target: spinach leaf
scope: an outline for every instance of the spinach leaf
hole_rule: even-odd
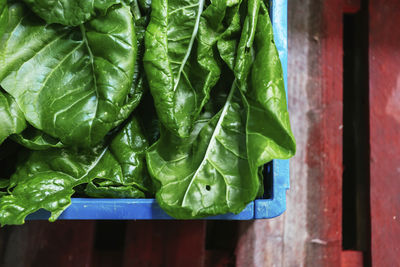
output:
[[[0,89],[0,162],[10,167],[0,173],[0,224],[22,224],[27,215],[43,208],[51,212],[50,221],[54,221],[69,204],[73,193],[94,197],[131,198],[156,197],[159,204],[171,216],[182,219],[191,219],[231,212],[238,213],[254,198],[263,194],[263,170],[266,163],[273,159],[292,157],[296,149],[295,141],[290,128],[282,70],[278,53],[274,44],[272,27],[264,1],[258,0],[199,1],[157,0],[132,0],[51,1],[24,0],[39,17],[23,4],[10,1],[0,0],[0,84],[4,90]]]
[[[241,36],[236,48],[236,57],[233,65],[229,48],[235,44],[229,41],[229,35],[237,31],[235,15],[230,22],[235,23],[227,33],[221,45],[228,67],[232,68],[235,79],[223,106],[216,114],[214,110],[219,105],[211,105],[212,109],[205,109],[215,115],[198,120],[190,138],[181,138],[168,131],[163,131],[160,140],[149,149],[147,155],[148,169],[158,187],[156,198],[161,207],[173,217],[185,219],[202,217],[229,212],[238,213],[262,191],[260,183],[260,168],[273,158],[287,158],[293,155],[296,146],[290,128],[286,104],[286,97],[283,82],[283,76],[278,54],[273,42],[272,27],[267,14],[251,7],[241,25]],[[258,15],[257,19],[251,18]],[[254,27],[254,39],[252,36]]]
[[[259,14],[254,46],[254,60],[249,78],[249,87],[246,94],[248,109],[247,129],[248,141],[248,149],[254,157],[254,162],[256,166],[261,166],[273,159],[284,159],[292,157],[295,153],[296,149],[296,145],[294,137],[291,130],[284,86],[283,73],[278,53],[273,40],[273,32],[271,23],[268,14]]]
[[[135,187],[131,186],[125,186],[118,184],[113,184],[101,185],[97,184],[93,181],[92,181],[87,184],[87,185],[84,191],[87,196],[101,198],[144,198],[145,196],[144,192],[141,191]]]
[[[205,0],[193,0],[184,2],[175,0],[157,0],[152,2],[151,20],[147,28],[145,40],[146,49],[144,57],[144,64],[151,92],[153,96],[159,119],[164,126],[177,135],[183,137],[189,136],[193,123],[199,115],[209,96],[209,92],[219,79],[220,71],[218,57],[215,53],[218,37],[224,30],[222,23],[226,8],[226,1],[214,1],[205,8]]]
[[[60,148],[64,147],[64,144],[63,144],[58,140],[31,126],[28,126],[25,130],[18,134],[15,134],[10,137],[12,140],[25,147],[34,150],[45,150],[49,148]]]
[[[26,122],[24,116],[22,112],[15,101],[12,96],[0,89],[0,145],[9,135],[22,132],[26,126]]]
[[[136,198],[145,197],[145,194],[152,195],[153,190],[151,180],[147,172],[147,167],[145,161],[145,152],[148,147],[148,142],[146,138],[143,134],[138,119],[132,118],[128,124],[113,138],[109,150],[113,156],[119,163],[123,176],[123,180],[118,177],[109,176],[100,178],[98,177],[86,185],[85,192],[88,196],[97,197],[111,197],[116,198],[120,197],[125,198]]]
[[[132,85],[137,48],[135,33],[130,7],[124,6],[117,6],[110,9],[106,16],[96,18],[84,24],[74,28],[55,25],[47,25],[37,19],[21,4],[14,4],[9,6],[10,14],[6,32],[0,42],[0,62],[2,66],[0,70],[0,79],[2,87],[15,98],[29,123],[36,128],[58,139],[65,145],[90,147],[99,143],[110,129],[114,128],[128,116],[132,109],[132,102],[137,103],[135,99],[129,99],[129,92]]]
[[[295,140],[291,131],[286,99],[284,88],[283,73],[278,53],[274,43],[272,25],[265,5],[257,0],[248,0],[247,14],[241,27],[237,26],[240,19],[239,11],[234,14],[229,31],[225,32],[218,47],[223,59],[234,72],[240,88],[245,94],[245,104],[248,111],[247,127],[248,147],[254,157],[254,163],[258,168],[273,159],[290,158],[295,154],[296,147]],[[241,38],[234,38],[239,29],[241,29]],[[235,53],[229,53],[229,49],[233,50],[236,45]],[[235,64],[232,64],[234,54],[236,58]],[[253,7],[257,4],[261,7]],[[253,18],[255,15],[259,19]]]
[[[7,188],[9,185],[9,179],[0,179],[0,189]]]
[[[131,191],[140,190],[150,191],[149,187],[149,181],[145,181],[147,174],[144,161],[144,150],[148,144],[138,129],[138,122],[134,118],[126,124],[109,145],[98,146],[90,150],[74,149],[49,149],[45,151],[34,151],[25,162],[18,166],[17,170],[11,177],[9,188],[10,193],[0,198],[0,224],[23,224],[25,216],[42,208],[51,212],[50,221],[54,221],[70,203],[70,198],[74,192],[73,188],[81,184],[89,183],[95,179],[108,180],[120,185],[132,186]]]
[[[147,156],[149,171],[160,187],[156,195],[157,201],[164,210],[173,217],[182,219],[195,218],[231,212],[238,213],[251,201],[255,198],[259,188],[259,183],[257,171],[249,162],[246,147],[246,119],[245,108],[241,100],[241,95],[235,80],[233,84],[222,110],[210,119],[199,121],[197,128],[189,139],[178,139],[169,134],[162,136],[160,140],[149,149]]]
[[[124,3],[126,1],[120,0],[106,0],[108,1],[100,0],[59,0],[55,1],[51,0],[24,0],[25,3],[39,16],[43,19],[49,24],[53,23],[57,23],[69,26],[77,26],[84,23],[90,19],[94,16],[100,14],[105,14],[110,7],[116,4]]]
[[[147,173],[147,168],[145,162],[145,152],[148,147],[148,142],[141,129],[139,121],[134,117],[129,119],[129,121],[117,134],[112,141],[109,150],[113,156],[119,163],[122,172],[122,176],[108,176],[102,178],[123,185],[134,185],[141,190],[145,192],[151,191],[151,181]]]
[[[147,12],[151,9],[151,5],[152,1],[150,0],[138,0],[138,3],[141,9]]]
[[[221,35],[217,43],[218,50],[220,56],[230,69],[233,69],[234,67],[237,52],[238,40],[240,38],[241,24],[241,16],[239,11],[241,0],[238,4],[231,7],[227,9],[227,14],[224,19],[223,23],[227,25],[225,31]]]
[[[8,22],[8,11],[7,0],[0,0],[0,38],[1,38],[5,30],[6,26]]]

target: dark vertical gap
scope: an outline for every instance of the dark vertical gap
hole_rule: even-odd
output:
[[[239,222],[235,221],[230,221],[208,220],[206,227],[206,255],[205,266],[225,266],[227,267],[231,266],[235,266],[235,250],[238,238],[238,234]]]
[[[349,14],[350,15],[345,14],[343,20],[344,29],[343,32],[343,49],[344,53],[343,62],[343,165],[344,165],[343,180],[343,249],[355,249],[357,236],[356,235],[356,162],[356,149],[354,127],[355,123],[354,110],[356,97],[355,90],[355,53],[354,49],[355,17],[357,15]]]
[[[264,181],[263,185],[264,187],[264,193],[263,198],[266,199],[272,199],[273,197],[273,166],[272,161],[264,165],[263,173]]]
[[[363,251],[365,256],[364,262],[368,267],[370,264],[370,223],[369,190],[370,165],[369,162],[370,153],[369,140],[369,89],[368,46],[368,1],[362,1],[362,6],[360,11],[354,14],[344,14],[343,48],[344,52],[343,63],[343,159],[344,170],[343,175],[343,249],[348,250],[356,250]]]
[[[122,263],[125,243],[126,229],[126,221],[97,221],[96,225],[94,241],[93,259],[92,261],[94,267],[103,266],[116,266],[114,267],[122,266]]]

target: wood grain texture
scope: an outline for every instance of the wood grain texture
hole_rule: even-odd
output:
[[[50,223],[45,221],[30,221],[21,226],[8,227],[6,230],[8,232],[7,245],[1,262],[1,266],[8,267],[17,267],[21,266],[38,267],[51,267],[55,266],[60,267],[66,266],[83,267],[91,266],[91,260],[92,254],[94,221],[58,221],[54,223]]]
[[[124,260],[123,267],[129,267],[133,266],[150,267],[164,266],[167,267],[200,267],[204,266],[205,252],[205,221],[141,221],[129,222],[127,227]]]
[[[371,219],[372,265],[381,267],[400,266],[400,155],[400,35],[399,27],[400,23],[400,2],[396,0],[370,0],[370,38],[369,43],[370,108],[371,170],[370,190]]]
[[[287,194],[287,212],[277,219],[242,224],[243,229],[237,249],[237,266],[341,266],[341,238],[342,150],[342,55],[342,30],[343,2],[335,0],[304,0],[302,1],[289,1],[288,26],[288,42],[289,46],[288,73],[289,108],[292,126],[297,143],[297,155],[290,161],[291,175],[291,187]]]
[[[343,7],[344,14],[345,13],[355,13],[361,9],[361,0],[344,0]]]
[[[282,266],[284,258],[283,252],[284,244],[283,236],[284,219],[283,221],[284,215],[277,218],[268,220],[260,220],[248,222],[243,222],[240,224],[239,237],[236,253],[236,266]]]
[[[360,267],[364,266],[363,263],[363,254],[361,251],[357,251],[345,250],[347,251],[343,251],[341,255],[341,267]]]

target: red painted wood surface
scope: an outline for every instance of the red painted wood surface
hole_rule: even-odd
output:
[[[292,192],[304,193],[306,201],[297,202],[297,206],[288,206],[289,213],[273,220],[241,223],[242,232],[238,244],[236,262],[238,266],[331,266],[354,267],[362,266],[362,253],[353,251],[342,251],[341,223],[342,189],[342,65],[342,20],[343,12],[353,12],[359,8],[357,0],[306,0],[309,13],[296,16],[304,20],[289,23],[289,44],[295,37],[290,31],[297,30],[296,34],[307,40],[306,62],[300,57],[294,57],[294,62],[290,63],[289,82],[306,80],[304,88],[295,83],[289,84],[289,103],[296,108],[290,112],[305,112],[303,120],[294,122],[295,128],[307,124],[307,128],[301,132],[299,152],[302,157],[293,160],[305,169],[306,175],[301,175],[304,170],[292,173]],[[232,264],[232,253],[222,250],[206,250],[206,222],[200,221],[183,222],[179,221],[147,221],[127,222],[125,245],[120,250],[104,251],[94,248],[94,231],[96,222],[75,222],[65,221],[52,224],[45,222],[29,222],[26,226],[9,228],[7,236],[0,239],[0,249],[5,251],[0,263],[6,266],[211,266],[228,266]],[[400,22],[400,0],[370,0],[370,44],[369,48],[370,78],[371,181],[372,253],[372,266],[400,266],[400,76],[400,30],[396,30]],[[296,188],[297,179],[308,179],[304,187]],[[289,203],[295,203],[300,196],[288,196]],[[303,67],[308,69],[306,75],[296,77]],[[303,2],[290,2],[289,6],[302,6]],[[307,100],[305,105],[296,102],[300,97]],[[301,52],[302,46],[296,46],[293,51]],[[304,224],[296,224],[301,216]],[[296,207],[300,214],[296,219]],[[293,8],[292,15],[299,10]]]
[[[10,267],[28,266],[33,267],[51,267],[55,266],[60,267],[68,266],[81,267],[91,266],[91,261],[94,231],[94,223],[89,221],[87,222],[77,221],[73,222],[67,221],[60,221],[53,223],[42,221],[29,221],[25,225],[13,227],[8,229],[7,245],[0,263],[1,266]]]
[[[341,267],[360,267],[364,266],[363,263],[363,256],[362,252],[358,251],[345,250],[347,251],[343,251],[341,255]]]
[[[317,85],[315,89],[309,96],[314,106],[312,113],[314,117],[313,125],[309,132],[306,163],[313,170],[314,182],[320,186],[310,186],[308,190],[314,190],[312,199],[309,204],[314,214],[309,217],[308,221],[314,223],[315,240],[319,240],[323,242],[311,242],[307,257],[307,265],[312,266],[340,266],[342,246],[342,174],[343,170],[342,163],[342,126],[343,106],[342,99],[343,49],[342,45],[343,39],[343,26],[342,22],[343,10],[343,1],[327,0],[322,2],[322,18],[320,32],[317,36],[320,47],[319,53],[320,58],[315,79]]]
[[[372,265],[379,267],[400,266],[400,143],[400,14],[400,0],[371,0],[369,9],[370,13],[369,73],[370,79],[370,126],[371,148],[371,189],[370,193],[371,221]]]
[[[361,6],[361,0],[344,0],[344,4],[343,9],[344,13],[355,13],[360,10]]]
[[[170,267],[200,267],[204,266],[205,252],[205,221],[138,221],[134,222],[129,222],[127,227],[124,262],[123,267],[130,267],[137,266],[146,267],[161,266]]]
[[[237,252],[237,266],[332,266],[336,267],[341,265],[342,242],[342,145],[343,111],[342,97],[343,85],[342,81],[343,71],[343,15],[346,6],[344,0],[305,0],[303,1],[289,1],[289,24],[288,41],[289,47],[288,78],[289,106],[294,133],[298,146],[297,154],[291,161],[291,188],[287,194],[288,199],[287,212],[282,216],[273,220],[256,222],[242,225],[244,229],[239,241]]]

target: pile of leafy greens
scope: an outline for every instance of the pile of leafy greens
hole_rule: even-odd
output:
[[[281,65],[274,41],[267,3],[260,0],[110,0],[106,1],[96,0],[18,0],[10,1],[0,0],[0,160],[2,168],[0,172],[0,224],[23,224],[26,216],[40,209],[51,211],[50,221],[54,221],[70,204],[72,196],[111,198],[142,198],[155,196],[160,206],[171,216],[184,219],[196,218],[229,212],[238,213],[262,192],[262,166],[271,160],[290,158],[295,152],[295,142],[290,127]]]

